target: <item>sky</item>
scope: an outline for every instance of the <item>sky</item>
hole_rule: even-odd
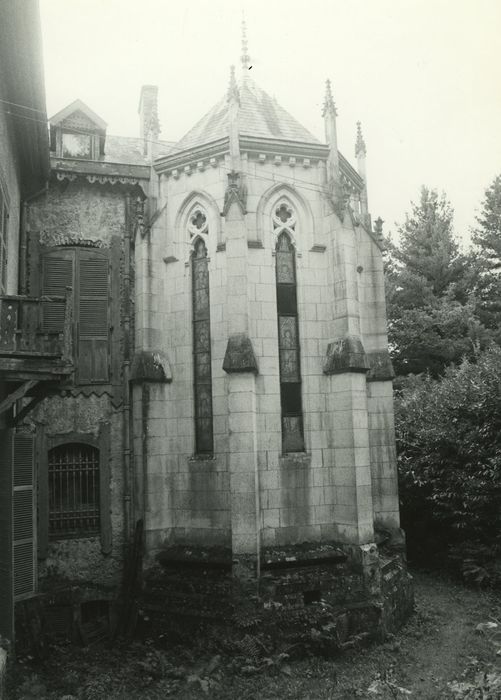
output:
[[[466,245],[486,188],[501,171],[501,63],[500,56],[501,0],[251,0],[40,0],[46,77],[47,108],[49,117],[79,97],[108,123],[108,133],[137,137],[139,128],[137,109],[141,84],[156,84],[159,88],[159,114],[163,140],[176,141],[226,93],[231,63],[239,67],[242,13],[245,17],[254,80],[318,138],[325,140],[321,114],[326,78],[330,78],[338,113],[338,149],[354,164],[355,123],[360,119],[367,148],[368,205],[374,219],[380,216],[385,220],[385,232],[395,233],[424,185],[445,192],[455,211],[455,231]]]

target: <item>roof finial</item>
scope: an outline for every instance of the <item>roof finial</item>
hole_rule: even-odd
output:
[[[245,17],[242,20],[242,46],[241,61],[243,74],[245,75],[250,68],[250,57],[248,51],[247,33],[246,26]]]
[[[366,149],[366,145],[362,133],[361,123],[359,120],[357,123],[357,133],[355,149],[355,153],[356,157],[361,156],[365,156],[367,152]]]
[[[234,100],[240,103],[240,97],[235,75],[235,67],[233,64],[230,68],[230,79],[227,92],[227,98],[228,102]]]
[[[326,90],[322,114],[325,117],[326,114],[330,112],[337,116],[337,110],[334,101],[331,88],[331,83],[330,79],[326,79]]]

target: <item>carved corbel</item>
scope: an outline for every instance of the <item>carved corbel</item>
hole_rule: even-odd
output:
[[[349,204],[350,192],[348,188],[344,182],[340,182],[336,180],[332,180],[328,186],[328,198],[336,214],[342,223],[344,219]]]
[[[223,216],[226,216],[232,203],[235,201],[240,208],[243,215],[247,213],[246,207],[247,199],[247,188],[243,181],[242,174],[236,171],[232,171],[228,173],[228,184],[225,193],[223,212]]]

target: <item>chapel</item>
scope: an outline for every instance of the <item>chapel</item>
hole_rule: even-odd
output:
[[[220,615],[252,600],[257,614],[268,614],[275,604],[293,613],[325,600],[337,611],[344,635],[395,628],[412,609],[412,588],[405,562],[405,541],[400,526],[392,393],[393,371],[388,351],[383,268],[382,222],[369,214],[365,143],[359,122],[355,134],[355,166],[337,150],[337,111],[329,79],[326,84],[322,115],[326,132],[317,139],[254,80],[244,25],[239,79],[233,67],[219,101],[177,142],[161,140],[157,86],[143,85],[139,102],[139,138],[109,135],[105,120],[79,99],[49,118],[48,184],[25,201],[20,227],[19,279],[1,300],[0,315],[9,321],[1,333],[0,364],[8,374],[2,435],[12,521],[24,526],[0,533],[12,543],[13,569],[4,591],[10,606],[2,630],[12,637],[14,610],[24,609],[36,597],[49,631],[70,638],[91,638],[100,624],[116,630],[128,609],[153,607],[157,624],[165,624],[176,615]]]

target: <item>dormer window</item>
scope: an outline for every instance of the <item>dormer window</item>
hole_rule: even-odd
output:
[[[58,158],[100,160],[104,154],[106,131],[106,123],[81,100],[77,100],[59,112],[50,119],[50,129],[51,151]]]
[[[91,134],[81,134],[63,131],[62,134],[62,157],[71,158],[92,158],[92,138]]]

